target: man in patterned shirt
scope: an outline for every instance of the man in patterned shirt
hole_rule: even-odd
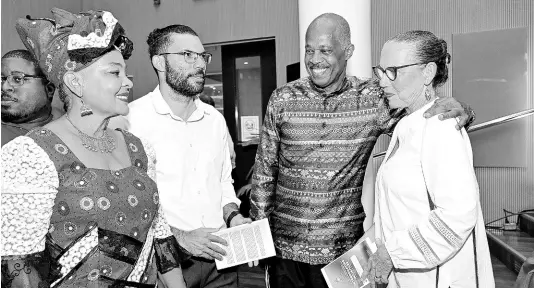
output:
[[[350,40],[350,29],[346,20],[337,14],[328,13],[317,17],[309,26],[306,34],[305,63],[309,76],[284,85],[273,92],[268,105],[256,158],[251,197],[251,219],[269,218],[277,254],[272,263],[270,271],[270,287],[327,287],[320,270],[325,265],[354,246],[364,232],[363,225],[365,215],[362,205],[362,186],[366,167],[377,138],[382,134],[391,132],[398,121],[404,115],[404,111],[390,111],[377,82],[346,76],[346,65],[354,50]],[[446,111],[442,118],[460,117],[460,127],[467,122],[472,111],[451,97],[427,112],[432,116]]]

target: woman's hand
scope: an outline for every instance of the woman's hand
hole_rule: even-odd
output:
[[[181,268],[176,268],[171,270],[164,274],[162,274],[158,272],[158,287],[169,288],[187,288],[186,284],[183,277],[182,270]]]
[[[387,284],[389,275],[393,268],[393,264],[388,252],[385,246],[380,239],[376,238],[377,251],[370,257],[361,279],[368,279],[370,283],[372,288],[376,287],[376,284]]]

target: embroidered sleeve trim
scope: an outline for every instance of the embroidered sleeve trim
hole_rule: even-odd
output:
[[[427,262],[432,266],[436,266],[439,264],[440,260],[437,255],[433,250],[428,243],[422,236],[418,227],[413,227],[408,230],[411,239],[414,243],[415,245],[424,257]]]
[[[429,220],[431,224],[434,228],[450,245],[454,247],[459,248],[462,246],[462,241],[460,237],[433,211],[430,213],[430,217]]]
[[[256,174],[254,178],[252,179],[256,178],[257,180],[264,181],[271,181],[275,180],[275,177],[266,176],[264,175]]]

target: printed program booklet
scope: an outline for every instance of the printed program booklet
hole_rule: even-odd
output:
[[[216,266],[218,270],[266,258],[275,256],[276,254],[270,228],[269,223],[267,219],[263,219],[247,224],[241,225],[211,233],[226,240],[228,246],[218,245],[226,251],[227,255],[223,257],[223,261],[215,260]]]
[[[361,277],[371,255],[377,251],[377,247],[374,241],[374,226],[362,237],[363,240],[358,243],[348,251],[321,269],[323,275],[327,283],[329,288],[360,288],[365,287],[370,282],[366,279],[362,279]]]

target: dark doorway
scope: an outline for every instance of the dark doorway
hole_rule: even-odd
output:
[[[234,186],[237,192],[243,186],[247,184],[247,177],[254,163],[258,142],[258,134],[261,128],[268,101],[272,92],[276,89],[276,72],[275,39],[223,45],[221,47],[223,92],[224,96],[223,111],[230,134],[235,143],[236,161],[236,167],[233,172],[234,180]]]
[[[287,81],[288,83],[299,79],[300,77],[300,62],[298,62],[286,66],[286,75]]]

